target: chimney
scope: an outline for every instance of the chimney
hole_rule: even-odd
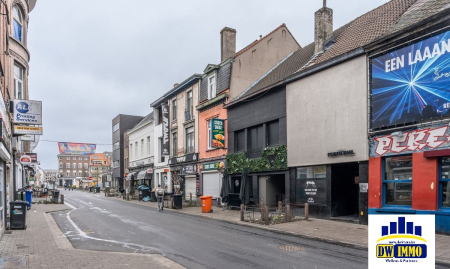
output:
[[[236,30],[231,28],[226,27],[221,30],[220,35],[221,33],[221,62],[222,62],[227,59],[234,56],[236,53]]]
[[[174,85],[174,89],[175,88],[180,85],[179,83],[175,83]]]
[[[327,7],[326,6],[326,0],[323,0],[323,7],[315,12],[315,53],[317,53],[323,50],[323,46],[324,42],[328,40],[332,37],[333,29],[333,10]]]

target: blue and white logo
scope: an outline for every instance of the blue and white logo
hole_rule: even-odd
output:
[[[28,113],[29,111],[29,105],[25,102],[19,102],[16,106],[16,110],[21,113]]]

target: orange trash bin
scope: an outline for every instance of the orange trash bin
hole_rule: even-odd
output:
[[[200,198],[202,206],[202,213],[210,213],[211,211],[212,204],[212,200],[213,196],[201,196]]]

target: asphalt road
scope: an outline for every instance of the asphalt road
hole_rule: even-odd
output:
[[[170,211],[159,212],[155,209],[139,205],[129,203],[116,199],[107,198],[100,194],[95,194],[78,191],[61,191],[65,196],[65,201],[76,208],[68,211],[54,213],[53,215],[58,225],[76,249],[81,249],[120,252],[153,253],[161,254],[174,261],[188,268],[319,268],[367,268],[367,255],[366,251],[309,239],[300,238],[204,218]],[[278,249],[279,245],[292,245],[301,247],[300,251],[287,251]],[[91,258],[96,257],[94,253]]]

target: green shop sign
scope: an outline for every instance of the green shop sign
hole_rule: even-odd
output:
[[[208,163],[201,165],[203,166],[203,170],[217,170],[221,168],[223,168],[224,165],[223,162],[217,162],[213,163]]]
[[[225,137],[224,124],[224,120],[220,119],[212,119],[211,122],[211,128],[212,136],[211,134],[212,143],[211,143],[213,148],[225,148]]]

